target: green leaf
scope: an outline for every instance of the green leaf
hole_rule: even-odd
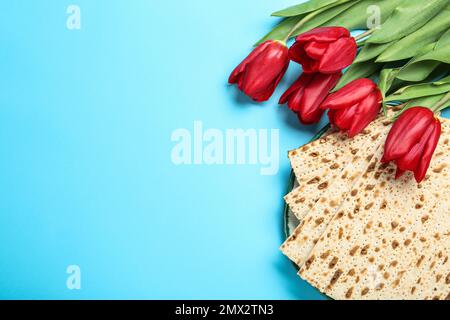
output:
[[[448,76],[447,76],[439,80],[433,82],[433,84],[438,86],[448,84],[446,83],[450,83],[450,75]]]
[[[375,2],[374,0],[363,0],[350,8],[346,11],[329,21],[324,25],[329,26],[341,26],[346,28],[350,30],[363,29],[367,29],[367,25],[368,15],[367,11],[368,7],[376,4],[380,8],[381,18],[382,19],[381,23],[388,19],[396,7],[405,0],[379,0]]]
[[[426,72],[429,75],[419,82],[424,83],[429,83],[434,82],[438,83],[440,80],[436,81],[436,79],[440,79],[449,75],[450,73],[450,65],[442,64],[440,64],[430,72],[428,69]],[[409,85],[413,85],[411,81],[405,81],[398,78],[396,78],[393,82],[390,89],[391,93],[387,92],[390,94],[393,92],[402,88]]]
[[[442,63],[446,64],[450,64],[450,44],[448,44],[443,46],[418,57],[414,59],[405,66],[399,73],[397,78],[407,81],[411,81],[415,82],[424,80],[430,73]]]
[[[283,40],[288,34],[291,29],[302,19],[310,15],[318,14],[310,18],[310,20],[305,22],[303,26],[293,33],[294,36],[319,26],[340,26],[345,27],[350,30],[357,29],[364,29],[367,25],[367,7],[373,4],[373,0],[355,0],[351,1],[346,1],[342,3],[334,3],[329,8],[323,7],[316,10],[325,10],[319,13],[315,11],[287,18],[282,21],[270,32],[257,42],[258,45],[268,39],[279,40]],[[380,0],[376,3],[380,8],[382,18],[386,20],[395,8],[402,0]]]
[[[378,86],[382,94],[384,98],[391,87],[394,80],[395,80],[396,76],[400,70],[400,68],[384,68],[380,73],[379,81],[378,82]]]
[[[448,3],[448,0],[430,0],[426,1],[420,0],[408,0],[402,2],[394,11],[390,18],[368,39],[368,43],[385,43],[394,41],[404,37],[419,29],[433,17],[437,15]]]
[[[338,90],[354,80],[361,78],[366,78],[371,76],[381,69],[382,65],[380,64],[376,64],[372,62],[365,62],[363,63],[355,63],[350,66],[345,72],[339,82],[333,90],[334,91]]]
[[[447,30],[440,38],[437,43],[435,49],[439,49],[449,44],[450,44],[450,30]]]
[[[446,94],[439,94],[437,95],[423,97],[412,100],[408,102],[405,108],[410,108],[416,106],[420,106],[424,107],[431,108],[442,99],[445,95]]]
[[[292,17],[284,19],[271,31],[258,41],[255,45],[256,46],[262,43],[267,40],[281,40],[285,39],[285,38],[293,27],[304,17],[302,16],[295,16],[297,17]]]
[[[397,91],[385,99],[386,102],[397,101],[405,101],[423,97],[436,95],[448,92],[450,91],[450,76],[435,82],[431,83],[425,83],[407,86]]]
[[[284,17],[288,17],[300,15],[309,13],[330,5],[343,1],[341,0],[311,0],[297,5],[295,5],[287,8],[276,12],[272,13],[272,16]]]
[[[433,42],[426,45],[420,49],[416,57],[419,57],[435,50],[436,50],[437,42]]]
[[[364,45],[363,49],[361,50],[355,60],[355,62],[362,62],[374,59],[376,58],[382,53],[389,48],[392,44],[393,43],[379,44],[369,44],[371,43]]]
[[[437,102],[436,104],[432,106],[433,111],[435,112],[439,112],[447,108],[450,104],[450,92],[447,92],[442,99]]]
[[[383,99],[382,108],[384,115],[388,114],[387,113],[386,102],[385,97],[387,93],[391,87],[395,79],[395,77],[399,70],[399,68],[384,68],[380,73],[380,74],[378,82],[378,86],[382,94]]]
[[[428,77],[440,64],[439,62],[430,60],[431,61],[424,61],[407,66],[407,67],[399,72],[397,78],[406,81],[415,82],[422,81]]]
[[[294,32],[293,31],[292,37],[296,36],[302,33],[322,25],[334,17],[343,12],[361,0],[355,0],[357,1],[348,2],[332,7],[311,18],[308,20]],[[287,18],[278,24],[275,28],[256,43],[257,45],[269,39],[274,40],[284,40],[292,29],[299,21],[308,16],[302,15]]]
[[[385,62],[402,60],[416,56],[426,46],[437,41],[448,28],[450,28],[450,6],[447,6],[444,10],[433,18],[421,28],[391,45],[377,58],[377,62]]]
[[[438,95],[423,97],[415,99],[412,100],[404,104],[403,108],[392,117],[393,120],[397,119],[403,112],[413,107],[420,106],[428,108],[432,109],[431,108],[437,103],[446,95],[444,94],[438,94]]]
[[[325,25],[332,19],[350,8],[361,0],[355,0],[357,1],[348,2],[341,4],[335,6],[325,10],[304,23],[301,27],[295,30],[292,36],[296,36],[303,33],[320,26]]]

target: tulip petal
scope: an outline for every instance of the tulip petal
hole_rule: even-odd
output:
[[[397,166],[404,171],[415,171],[419,164],[420,158],[423,152],[424,146],[425,148],[426,141],[434,129],[433,126],[430,126],[423,136],[421,140],[416,144],[401,158],[396,161]]]
[[[326,97],[329,92],[337,83],[341,77],[341,73],[337,73],[329,75],[321,74],[317,73],[319,74],[315,74],[313,79],[310,83],[305,89],[302,99],[300,114],[303,123],[315,123],[319,121],[324,111],[320,107],[321,104]]]
[[[334,127],[335,127],[335,121],[336,111],[334,110],[329,110],[328,112],[328,116],[330,124]]]
[[[428,138],[421,157],[420,162],[415,172],[415,179],[419,184],[425,177],[426,173],[428,169],[434,152],[437,146],[441,133],[441,124],[439,120],[435,118],[435,123],[431,134]]]
[[[377,89],[376,84],[371,80],[366,78],[362,78],[353,81],[343,87],[339,90],[335,92],[330,94],[320,107],[323,109],[335,109],[346,108],[354,105],[365,98],[372,92]]]
[[[293,94],[291,96],[288,101],[288,105],[289,109],[296,113],[298,113],[301,111],[302,105],[302,99],[304,92],[304,88],[302,88]]]
[[[305,33],[299,35],[296,39],[296,41],[301,42],[315,41],[322,42],[331,42],[343,37],[350,37],[350,33],[348,29],[341,27],[320,27],[311,30]]]
[[[309,83],[313,77],[311,74],[308,74],[302,73],[298,79],[288,88],[280,98],[279,103],[280,104],[285,104],[295,93],[295,96],[301,96],[303,93],[304,89]]]
[[[320,60],[318,71],[324,73],[333,73],[342,70],[352,64],[356,56],[357,50],[357,46],[356,41],[352,38],[341,38],[337,40],[328,44],[328,47],[325,53]]]
[[[279,73],[278,77],[264,90],[258,93],[255,93],[252,98],[257,102],[261,102],[266,101],[270,98],[287,70],[288,66],[286,65],[283,70]]]
[[[274,41],[270,40],[267,40],[255,48],[238,66],[234,69],[229,78],[228,81],[231,84],[238,83],[240,77],[245,68],[251,61],[268,47]]]
[[[334,110],[335,112],[335,116],[334,120],[336,127],[338,127],[341,131],[345,131],[349,130],[353,121],[354,114],[355,114],[358,107],[358,104],[354,104],[356,105],[343,109]]]
[[[239,88],[247,95],[259,102],[268,100],[273,93],[276,87],[286,71],[289,63],[288,54],[288,49],[283,45],[275,42],[270,47],[266,47],[265,50],[253,58],[252,62],[247,64],[239,79],[238,84]]]
[[[327,43],[316,42],[312,41],[313,42],[309,42],[304,46],[304,50],[307,55],[313,59],[318,60],[319,60],[323,57],[326,52],[328,47]]]
[[[434,115],[430,109],[422,107],[413,107],[413,108],[406,110],[395,122],[390,131],[386,140],[382,161],[386,162],[400,158],[407,154],[410,149],[417,143],[426,131],[433,121]]]
[[[352,138],[364,130],[377,116],[381,108],[381,104],[382,98],[381,94],[378,90],[373,92],[363,100],[359,103],[350,128],[349,131],[349,137]]]
[[[398,168],[404,171],[412,171],[415,175],[418,173],[418,169],[424,149],[433,132],[435,129],[435,124],[429,126],[424,134],[421,138],[420,141],[411,148],[406,155],[396,161]]]
[[[311,73],[316,72],[319,62],[312,58],[305,52],[304,45],[305,44],[297,42],[293,44],[289,50],[289,59],[302,65],[303,72],[306,73]]]

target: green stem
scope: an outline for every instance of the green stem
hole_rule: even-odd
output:
[[[359,34],[359,35],[354,37],[355,41],[361,40],[362,39],[370,35],[377,30],[374,28],[372,29],[370,29],[363,33]]]
[[[449,91],[446,95],[433,106],[432,105],[431,109],[434,113],[438,113],[439,112],[447,107],[449,102],[450,102],[450,93]]]
[[[359,48],[365,45],[366,43],[366,42],[364,39],[363,41],[357,42],[357,47]]]

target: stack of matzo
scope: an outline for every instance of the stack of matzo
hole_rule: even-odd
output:
[[[450,188],[449,176],[450,170],[450,120],[442,119],[442,134],[426,178],[421,184],[417,184],[411,174],[407,173],[401,179],[395,180],[395,164],[382,165],[380,161],[386,137],[391,126],[386,118],[379,117],[363,133],[350,140],[343,133],[329,132],[325,137],[288,153],[297,181],[297,187],[284,198],[300,223],[281,247],[282,252],[300,267],[299,275],[330,297],[336,299],[450,299],[450,199],[446,193]]]

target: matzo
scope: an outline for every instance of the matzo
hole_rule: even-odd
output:
[[[377,170],[360,179],[363,184],[360,189],[366,193],[347,197],[342,206],[329,225],[300,271],[300,276],[334,299],[449,299],[450,287],[450,201],[444,193],[449,190],[450,159],[449,146],[450,126],[448,120],[442,120],[443,132],[425,180],[418,186],[409,172],[398,180],[394,180],[395,165],[379,165]]]
[[[367,156],[366,144],[374,143],[368,137],[376,137],[380,134],[386,131],[386,127],[382,123],[386,121],[386,117],[379,117],[367,127],[365,131],[352,139],[348,139],[347,135],[343,133],[332,134],[324,138],[289,153],[290,160],[299,185],[291,192],[285,196],[285,200],[291,210],[301,221],[308,211],[312,208],[323,193],[325,183],[331,185],[332,181],[339,177],[346,165],[362,157],[361,153]]]
[[[365,157],[356,158],[350,163],[346,167],[340,176],[335,179],[326,189],[314,206],[306,215],[292,234],[281,247],[282,252],[298,265],[302,266],[311,251],[333,217],[348,194],[354,193],[353,186],[364,173],[373,169],[381,157],[382,153],[382,143],[385,139],[387,135],[389,127],[383,125],[383,131],[371,135],[367,138],[368,142],[363,153]]]

